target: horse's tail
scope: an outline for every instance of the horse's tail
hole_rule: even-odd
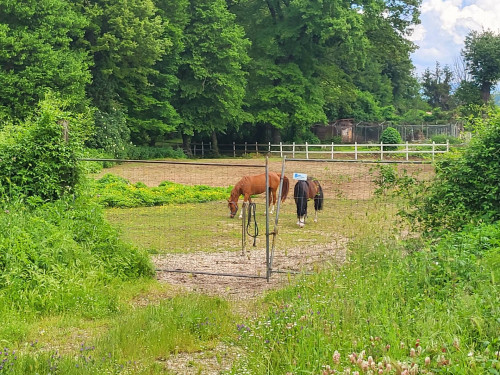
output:
[[[285,176],[283,176],[282,194],[281,198],[281,202],[285,201],[288,195],[290,185],[289,183],[289,179]]]
[[[307,214],[308,187],[307,182],[303,181],[299,181],[295,184],[294,191],[294,197],[296,205],[297,211],[297,217],[299,218]]]
[[[315,210],[322,210],[323,208],[323,204],[324,196],[323,191],[321,186],[318,181],[317,183],[318,191],[315,197],[314,198]]]

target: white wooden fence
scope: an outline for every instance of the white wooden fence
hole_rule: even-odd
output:
[[[281,157],[285,156],[294,158],[305,157],[305,159],[346,159],[357,160],[365,155],[371,155],[377,159],[384,160],[388,155],[395,154],[399,156],[403,156],[408,161],[411,155],[419,157],[430,153],[433,161],[436,154],[449,153],[450,147],[448,140],[446,143],[438,144],[434,142],[430,143],[409,143],[395,144],[373,143],[333,144],[311,144],[307,143],[301,144],[297,144],[294,142],[290,144],[280,142],[279,144],[263,143],[250,143],[238,144],[234,142],[231,144],[219,144],[219,149],[221,153],[235,156],[245,156],[252,153],[270,153]],[[211,151],[212,147],[211,143],[202,143],[198,144],[193,144],[193,155],[198,155],[205,156],[205,151]]]
[[[384,160],[384,156],[392,154],[404,155],[406,160],[409,160],[410,155],[416,155],[431,154],[433,161],[436,154],[449,152],[450,147],[448,141],[443,144],[437,144],[434,142],[426,144],[420,143],[387,144],[379,143],[358,144],[356,141],[354,144],[312,144],[297,144],[294,142],[291,144],[283,144],[281,141],[278,145],[269,143],[268,150],[271,154],[279,154],[281,158],[285,155],[295,158],[299,154],[305,154],[305,159],[313,159],[318,157],[323,158],[334,159],[336,155],[352,155],[356,161],[362,155],[369,154],[375,156],[377,159]]]

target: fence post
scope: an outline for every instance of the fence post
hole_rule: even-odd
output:
[[[292,157],[295,158],[295,142],[293,142],[292,149]]]
[[[268,145],[268,153],[271,153],[271,142],[269,142]]]
[[[447,138],[446,145],[446,152],[449,152],[449,141]]]
[[[233,157],[236,157],[235,147],[235,143],[233,140]]]
[[[244,152],[246,157],[247,155],[247,143],[245,140],[245,151]]]
[[[355,160],[359,159],[358,158],[357,147],[357,140],[355,143]]]
[[[282,159],[283,155],[283,150],[282,143],[280,140],[280,156]]]
[[[202,140],[201,144],[201,148],[202,158],[204,157],[204,144]]]
[[[332,141],[331,148],[331,158],[333,161],[334,157],[334,144]]]
[[[409,150],[408,141],[406,141],[406,159],[408,162],[409,158]]]
[[[196,156],[196,144],[194,144],[193,147],[193,156]]]
[[[306,159],[309,159],[308,148],[308,142],[305,142],[306,154]]]
[[[379,160],[383,160],[383,142],[381,142],[380,146],[381,144],[380,151],[380,155],[381,159]]]
[[[433,141],[432,144],[432,159],[434,162],[435,152],[435,141]]]

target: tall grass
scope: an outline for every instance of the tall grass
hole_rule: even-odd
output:
[[[46,314],[65,312],[77,312],[85,316],[94,317],[106,315],[117,309],[117,302],[113,291],[121,281],[142,277],[150,277],[153,273],[151,264],[145,253],[120,241],[115,230],[105,222],[102,209],[84,196],[75,200],[61,200],[34,208],[29,208],[21,204],[12,204],[4,207],[0,213],[0,307],[0,313],[7,310],[21,311],[25,313]]]
[[[365,242],[352,246],[348,264],[341,268],[332,268],[319,274],[302,278],[296,285],[269,295],[266,302],[270,307],[266,314],[253,320],[241,321],[238,327],[241,342],[249,356],[233,368],[233,374],[331,374],[346,371],[358,371],[362,373],[406,374],[429,373],[475,374],[498,373],[499,365],[498,353],[500,342],[500,304],[498,277],[500,224],[479,229],[471,229],[468,235],[452,235],[438,245],[429,246],[423,251],[414,252],[394,242],[372,244]]]

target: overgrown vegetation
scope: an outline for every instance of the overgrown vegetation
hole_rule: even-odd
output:
[[[223,188],[221,187],[211,187],[204,185],[198,185],[190,186],[167,181],[162,182],[159,186],[150,188],[143,183],[139,182],[132,184],[126,179],[111,174],[107,174],[92,184],[92,195],[96,197],[98,202],[106,207],[129,207],[156,206],[174,203],[198,203],[226,199],[230,193],[232,187]]]
[[[249,355],[234,367],[232,373],[265,374],[303,374],[370,373],[391,374],[472,374],[497,373],[500,368],[498,353],[500,342],[500,297],[498,285],[500,254],[500,224],[496,223],[476,228],[472,227],[459,234],[450,234],[437,245],[427,246],[423,243],[411,243],[405,248],[394,242],[371,244],[367,241],[355,244],[351,249],[348,263],[340,269],[332,268],[318,275],[303,278],[294,286],[269,295],[265,301],[269,308],[263,316],[241,320],[237,327],[241,344]]]

